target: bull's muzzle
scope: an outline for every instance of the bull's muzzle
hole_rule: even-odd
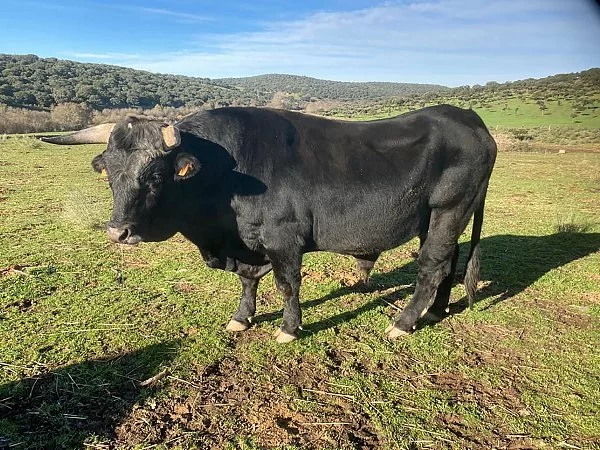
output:
[[[123,226],[115,227],[108,225],[107,228],[107,233],[110,240],[115,243],[126,244],[131,245],[139,243],[142,240],[140,236],[133,233],[131,226]]]

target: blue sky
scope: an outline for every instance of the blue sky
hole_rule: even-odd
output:
[[[331,0],[260,1],[126,0],[86,1],[82,0],[2,0],[0,20],[0,53],[33,53],[41,56],[120,65],[158,72],[215,78],[273,73],[288,73],[336,80],[359,81],[388,81],[434,83],[451,86],[481,84],[491,80],[500,82],[577,71],[600,66],[600,9],[593,0],[404,0],[397,1]]]

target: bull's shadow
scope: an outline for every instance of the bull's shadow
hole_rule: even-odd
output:
[[[156,394],[156,388],[140,386],[139,381],[146,380],[160,372],[161,367],[168,364],[176,356],[179,341],[170,341],[145,347],[137,351],[66,366],[42,375],[23,379],[0,386],[0,435],[9,439],[12,445],[19,443],[18,448],[30,449],[84,448],[85,439],[92,436],[114,440],[115,427],[128,415],[134,405],[148,396]]]
[[[479,302],[495,296],[484,308],[490,308],[500,302],[508,300],[524,290],[548,272],[599,250],[600,246],[600,233],[585,233],[566,232],[543,236],[496,235],[481,240],[482,257],[481,268],[482,279],[488,282],[486,286],[478,291],[475,302]],[[342,313],[315,323],[305,324],[304,329],[311,333],[334,327],[365,312],[400,299],[408,300],[413,291],[418,268],[415,260],[390,272],[377,274],[377,265],[371,278],[369,291],[378,291],[402,285],[411,285],[411,287],[400,289],[367,303],[356,309]],[[301,304],[303,309],[317,306],[325,302],[357,291],[351,287],[342,287],[320,298],[306,301]],[[463,311],[468,305],[466,297],[450,304],[450,315]],[[458,268],[459,273],[464,266],[470,243],[460,244],[460,258]],[[257,322],[272,319],[281,315],[281,312],[257,317]]]

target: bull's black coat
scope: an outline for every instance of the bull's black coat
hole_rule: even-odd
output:
[[[248,108],[227,108],[197,112],[176,124],[182,145],[168,152],[164,152],[160,123],[132,117],[114,127],[106,151],[94,160],[96,170],[107,169],[114,196],[114,209],[108,232],[112,239],[126,243],[165,239],[179,231],[199,247],[208,266],[238,272],[244,288],[240,306],[233,319],[243,329],[254,314],[258,280],[272,268],[285,303],[282,331],[286,337],[296,336],[301,322],[299,302],[300,270],[303,253],[322,250],[357,256],[364,279],[381,252],[397,246],[418,235],[421,239],[418,279],[413,299],[396,320],[389,336],[411,331],[419,317],[431,306],[438,314],[447,307],[458,255],[457,241],[473,213],[475,218],[466,278],[467,292],[473,297],[478,271],[478,246],[486,192],[496,154],[496,144],[475,112],[442,104],[389,119],[366,122],[337,121],[280,110]],[[184,177],[177,173],[190,163]]]

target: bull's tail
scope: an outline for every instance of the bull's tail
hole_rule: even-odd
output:
[[[479,244],[483,220],[484,204],[483,201],[481,205],[474,213],[474,217],[472,231],[470,252],[467,260],[464,280],[464,284],[468,299],[469,307],[472,308],[478,283],[480,279],[480,257],[481,253]]]

